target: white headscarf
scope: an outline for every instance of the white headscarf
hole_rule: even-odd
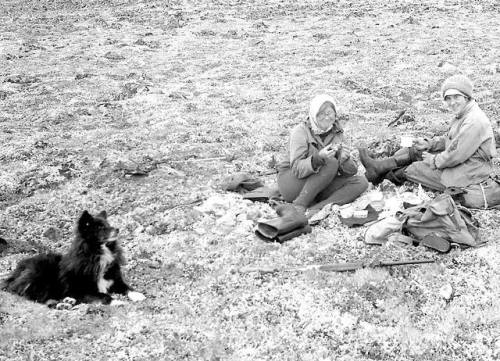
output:
[[[327,102],[332,104],[333,108],[337,115],[336,103],[333,97],[326,94],[321,94],[315,96],[311,101],[309,111],[309,120],[311,128],[314,134],[320,134],[324,133],[328,131],[332,128],[334,124],[332,124],[329,128],[325,129],[321,129],[318,124],[316,117],[322,105]]]

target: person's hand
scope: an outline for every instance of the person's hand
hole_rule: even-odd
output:
[[[338,149],[338,146],[331,144],[321,149],[318,153],[319,156],[324,160],[333,158]]]
[[[425,151],[429,149],[430,145],[428,140],[421,137],[414,139],[414,143],[413,146],[416,150],[421,151]]]
[[[423,152],[422,154],[423,162],[427,164],[428,164],[431,169],[435,169],[436,168],[435,163],[435,155],[432,154],[427,152]]]
[[[342,163],[349,159],[351,157],[352,149],[346,146],[343,146],[341,150],[340,149],[340,154],[339,163]]]

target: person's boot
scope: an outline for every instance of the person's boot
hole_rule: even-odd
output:
[[[396,160],[392,157],[387,158],[380,160],[373,159],[369,156],[367,148],[360,148],[359,153],[360,161],[365,168],[365,176],[370,183],[376,184],[380,183],[384,178],[385,174],[391,170],[397,168]]]
[[[287,203],[279,206],[275,209],[278,217],[267,220],[260,221],[257,226],[258,236],[262,236],[268,240],[275,240],[277,236],[279,240],[283,241],[290,238],[285,236],[286,239],[279,239],[279,236],[283,236],[292,232],[303,228],[308,225],[308,220],[304,213],[305,208],[301,206],[297,206],[292,204]],[[311,231],[306,229],[296,235],[304,233],[304,231]]]
[[[386,179],[390,181],[394,184],[398,186],[400,186],[406,181],[405,172],[406,166],[404,167],[398,168],[391,170],[387,173],[386,172],[385,179]]]
[[[360,148],[359,151],[360,160],[366,170],[365,175],[366,179],[374,184],[382,182],[388,172],[411,164],[414,160],[410,151],[408,148],[404,148],[393,156],[379,160],[374,159],[369,156],[367,148]]]

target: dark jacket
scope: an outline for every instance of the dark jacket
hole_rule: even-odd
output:
[[[291,168],[294,175],[298,178],[305,178],[312,174],[318,173],[322,162],[319,157],[318,154],[321,149],[331,144],[342,144],[344,137],[343,130],[339,127],[334,126],[322,140],[320,136],[313,134],[308,122],[308,120],[299,124],[292,129],[290,136],[288,158],[279,164],[279,170],[289,168]],[[350,157],[339,165],[339,175],[351,176],[357,174],[357,165]]]

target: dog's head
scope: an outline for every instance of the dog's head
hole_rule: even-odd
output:
[[[106,244],[109,248],[114,247],[115,243],[116,243],[119,230],[111,226],[110,225],[107,220],[107,215],[106,211],[101,211],[97,216],[92,216],[89,212],[85,210],[80,217],[77,226],[77,234],[84,240],[90,244],[99,245]]]

